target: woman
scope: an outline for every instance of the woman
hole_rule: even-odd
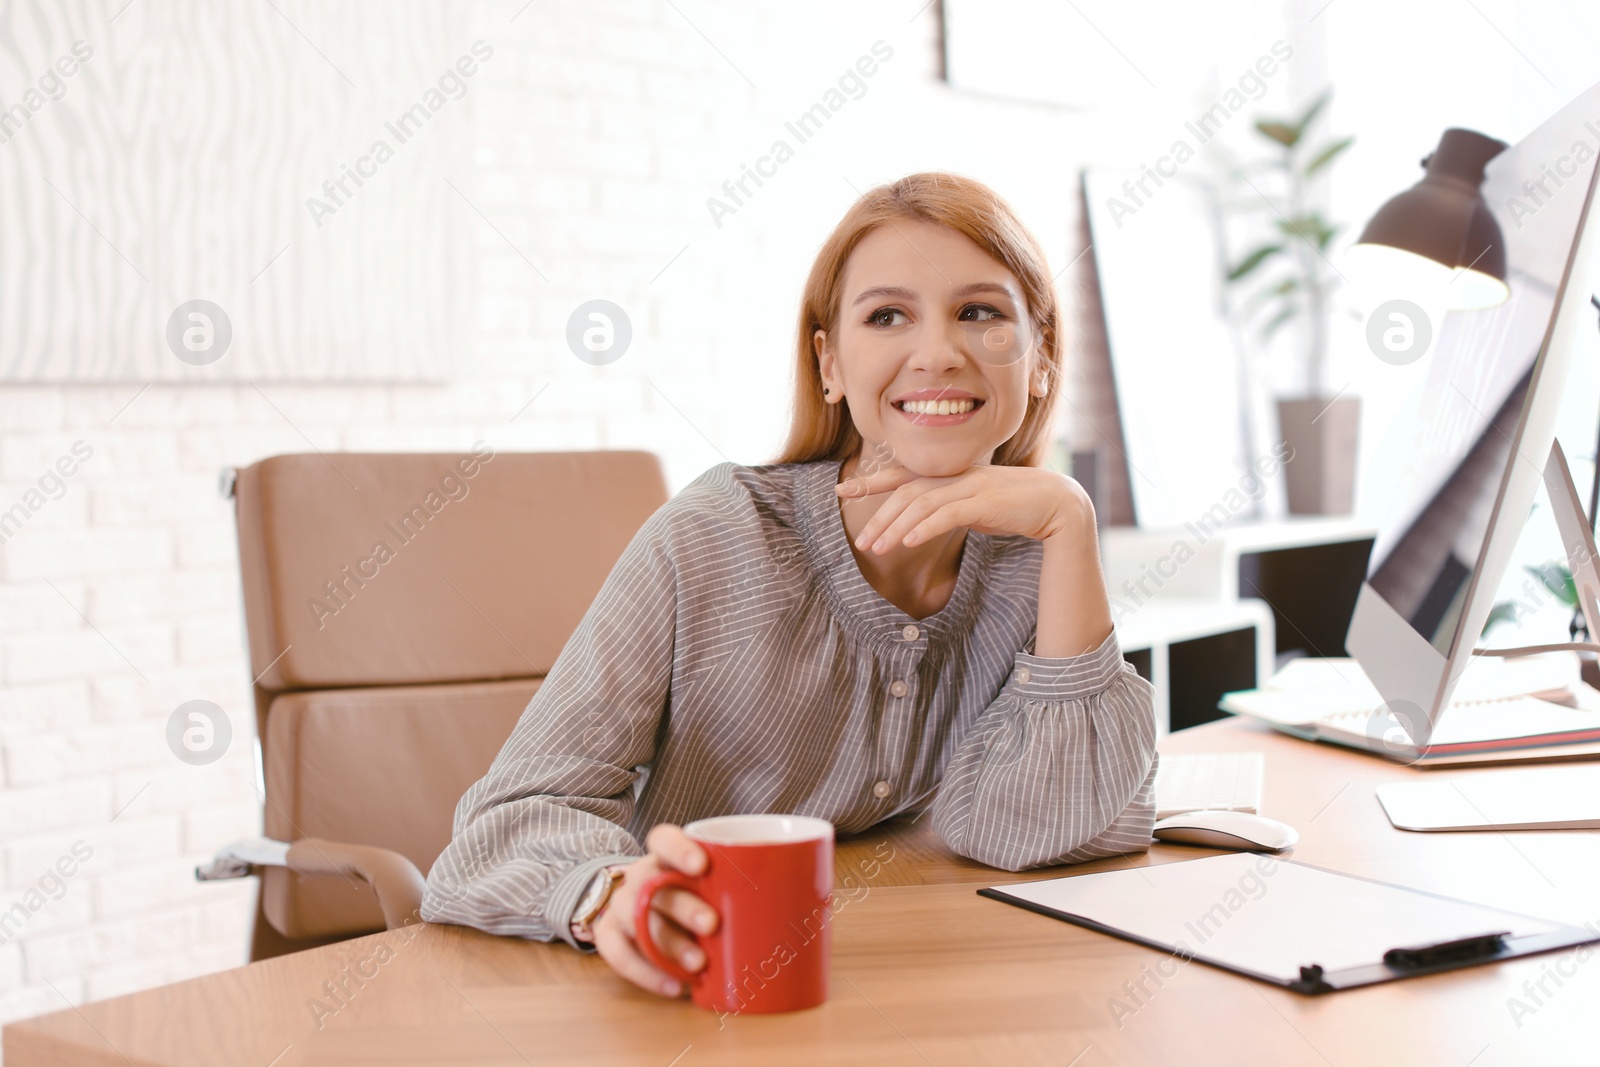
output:
[[[1048,445],[1060,359],[1055,296],[1042,250],[1004,202],[979,182],[925,172],[870,191],[852,207],[817,256],[801,304],[794,422],[783,455],[771,466],[716,465],[656,512],[634,537],[491,768],[458,805],[454,840],[430,871],[423,918],[597,949],[616,971],[647,990],[676,996],[679,984],[644,960],[630,922],[638,885],[662,867],[698,873],[705,855],[678,827],[701,816],[778,811],[828,818],[844,834],[904,813],[930,810],[932,826],[954,852],[1009,871],[1146,849],[1153,821],[1154,731],[1151,688],[1121,660],[1099,564],[1093,507],[1076,482],[1038,466]],[[673,888],[656,895],[658,942],[693,972],[705,963],[688,930],[711,931],[719,917],[694,894]]]

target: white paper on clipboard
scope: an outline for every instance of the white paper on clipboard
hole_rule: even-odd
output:
[[[1511,937],[1557,932],[1563,924],[1349,876],[1260,854],[1236,854],[995,887],[997,892],[1226,966],[1287,982],[1298,978],[1302,965],[1318,965],[1330,972],[1379,963],[1390,948],[1420,946],[1508,930]]]

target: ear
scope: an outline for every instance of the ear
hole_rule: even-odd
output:
[[[827,336],[825,330],[817,329],[813,335],[813,347],[818,363],[819,372],[823,386],[828,392],[823,398],[825,403],[834,403],[843,399],[844,393],[842,379],[838,376],[837,358],[827,340]]]
[[[1030,392],[1041,399],[1048,395],[1049,389],[1050,366],[1042,357],[1036,357],[1030,383]]]

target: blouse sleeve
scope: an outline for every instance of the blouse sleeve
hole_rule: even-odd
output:
[[[459,924],[547,941],[557,937],[589,950],[571,938],[569,922],[587,884],[602,867],[643,856],[644,848],[623,828],[633,813],[638,768],[653,761],[659,722],[668,704],[676,611],[676,574],[667,542],[669,505],[652,516],[631,541],[487,772],[462,798],[455,813],[452,841],[430,869],[421,912],[426,921]]]
[[[1153,688],[1124,661],[1114,632],[1094,652],[1059,659],[1017,652],[1012,673],[1000,693],[957,744],[932,807],[934,828],[954,852],[989,865],[1013,871],[1148,849],[1154,820],[1153,783],[1156,765]]]

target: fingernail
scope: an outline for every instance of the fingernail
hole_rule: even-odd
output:
[[[873,551],[881,553],[887,546],[887,538],[879,538],[873,545]]]
[[[703,960],[703,955],[698,949],[690,948],[685,950],[682,957],[682,961],[686,969],[693,971],[699,968]]]
[[[700,914],[695,921],[695,926],[698,931],[702,933],[709,933],[713,925],[713,917],[707,914]]]
[[[670,997],[674,997],[680,995],[680,983],[670,980],[662,983],[661,990],[663,994]]]

